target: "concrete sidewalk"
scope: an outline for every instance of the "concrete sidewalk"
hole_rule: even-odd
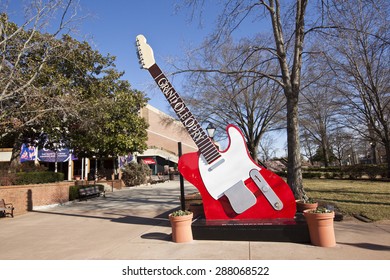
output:
[[[237,259],[241,260],[254,259],[278,260],[329,259],[336,260],[343,259],[348,260],[353,259],[390,260],[390,221],[375,223],[364,223],[349,217],[340,222],[335,222],[335,230],[337,246],[333,248],[321,248],[306,244],[266,242],[228,241],[196,240],[190,243],[178,244],[171,242],[171,231],[168,218],[168,213],[179,206],[179,183],[174,181],[147,186],[141,186],[109,193],[106,198],[97,198],[34,211],[21,216],[0,219],[0,260],[45,260],[116,259],[120,260],[153,259]],[[192,186],[186,186],[186,193],[197,191]]]

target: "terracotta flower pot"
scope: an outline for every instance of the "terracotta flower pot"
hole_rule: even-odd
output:
[[[172,240],[177,243],[181,243],[194,241],[193,240],[191,224],[192,224],[193,213],[190,213],[192,214],[181,216],[172,216],[172,214],[169,215],[169,219],[171,224],[172,230]]]
[[[297,212],[302,213],[306,210],[315,209],[318,207],[318,202],[312,203],[306,203],[301,200],[296,200],[296,204]]]
[[[305,210],[303,213],[308,225],[311,242],[314,246],[329,247],[334,247],[336,244],[333,221],[335,214],[333,211],[329,213],[317,213],[311,212],[314,210]]]

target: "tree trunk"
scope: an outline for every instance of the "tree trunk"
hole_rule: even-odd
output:
[[[258,163],[258,145],[257,141],[251,140],[247,142],[247,147],[250,154],[253,160],[257,163]]]
[[[287,182],[292,190],[296,198],[301,198],[305,196],[302,180],[300,148],[299,134],[298,101],[300,87],[300,83],[302,62],[302,56],[304,36],[304,17],[307,4],[307,0],[296,1],[295,35],[295,39],[293,53],[293,60],[291,70],[288,64],[288,58],[283,33],[283,27],[281,19],[280,1],[269,1],[268,9],[270,13],[273,29],[274,36],[283,83],[283,88],[287,101],[287,112],[288,158]]]
[[[329,158],[328,147],[326,143],[327,142],[324,138],[321,143],[323,155],[323,158],[324,166],[327,167],[329,166]]]
[[[386,156],[387,166],[387,178],[390,178],[390,142],[386,142],[388,143],[385,143]]]
[[[301,199],[305,193],[303,187],[302,179],[301,160],[300,150],[299,133],[298,105],[298,94],[293,93],[291,89],[289,93],[287,100],[287,120],[288,154],[288,162],[287,183],[291,188],[294,194],[297,199]]]
[[[20,145],[16,144],[15,144],[12,150],[12,153],[10,162],[9,166],[9,170],[17,170],[20,166],[21,165],[20,160]]]

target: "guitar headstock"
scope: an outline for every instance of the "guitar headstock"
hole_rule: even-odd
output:
[[[141,68],[145,69],[149,69],[155,62],[153,51],[151,47],[145,42],[147,42],[146,38],[142,35],[138,35],[136,38],[137,56],[138,54],[139,61]]]

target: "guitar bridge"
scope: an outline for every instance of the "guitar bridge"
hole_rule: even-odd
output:
[[[283,209],[283,203],[276,194],[263,177],[258,170],[254,169],[253,168],[250,172],[250,176],[260,190],[274,209],[279,211]]]

